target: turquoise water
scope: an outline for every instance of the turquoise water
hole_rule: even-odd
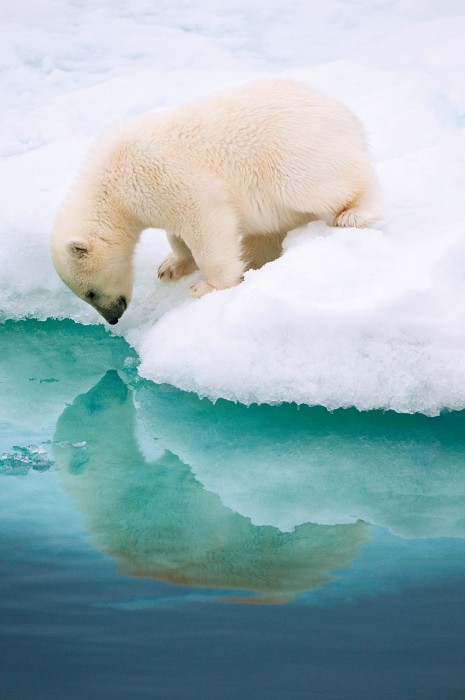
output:
[[[465,411],[432,418],[378,412],[336,411],[294,406],[243,406],[221,401],[214,404],[166,386],[156,386],[137,377],[137,357],[124,340],[110,336],[99,327],[81,327],[72,322],[28,321],[0,325],[0,565],[1,569],[0,686],[6,699],[111,698],[459,698],[464,688],[465,478]]]

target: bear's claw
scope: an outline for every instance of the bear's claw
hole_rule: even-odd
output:
[[[192,260],[179,258],[174,255],[169,255],[158,268],[158,276],[161,281],[175,281],[183,277],[192,273],[196,268],[195,262]]]
[[[189,291],[191,296],[195,298],[199,298],[209,293],[210,292],[216,289],[205,280],[201,280],[196,283],[190,287]]]

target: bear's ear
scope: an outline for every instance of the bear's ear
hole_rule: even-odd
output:
[[[83,239],[69,241],[67,245],[67,250],[70,256],[78,259],[83,258],[87,256],[89,252],[89,243]]]

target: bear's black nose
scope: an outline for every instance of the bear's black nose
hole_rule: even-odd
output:
[[[125,311],[127,307],[127,302],[125,296],[120,296],[109,306],[104,307],[100,307],[94,303],[94,307],[103,316],[110,325],[115,325],[118,321]]]

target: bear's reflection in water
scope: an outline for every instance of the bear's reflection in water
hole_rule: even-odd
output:
[[[277,603],[292,600],[301,592],[316,588],[331,580],[333,571],[349,566],[366,537],[367,527],[363,521],[345,525],[323,526],[309,523],[300,525],[287,534],[271,526],[259,526],[224,506],[217,495],[204,489],[186,465],[170,452],[161,452],[158,458],[148,462],[141,449],[136,432],[137,421],[133,393],[112,369],[91,391],[77,397],[63,412],[57,423],[54,451],[56,463],[66,489],[79,509],[98,549],[115,558],[123,567],[124,573],[168,581],[195,587],[250,591],[255,595],[237,597],[238,602]]]

